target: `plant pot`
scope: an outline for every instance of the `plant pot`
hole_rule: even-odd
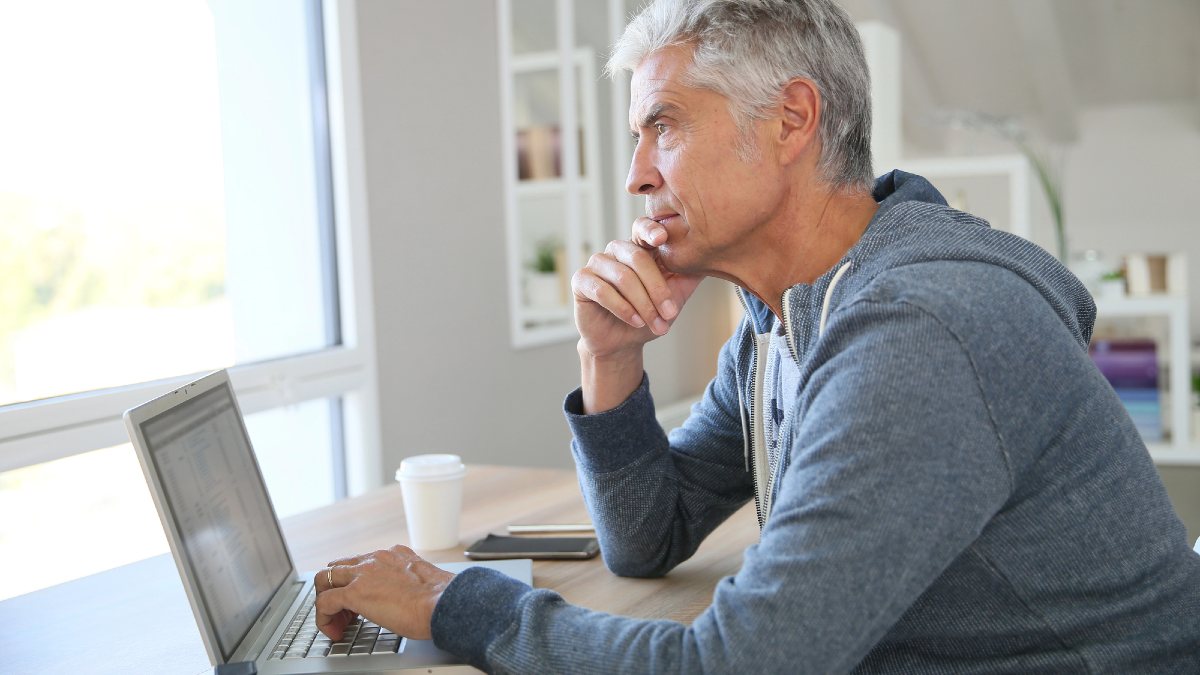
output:
[[[559,276],[556,272],[531,272],[526,275],[525,282],[525,298],[527,306],[541,308],[562,307],[565,303]]]
[[[1103,280],[1099,282],[1098,297],[1104,299],[1117,299],[1124,298],[1126,294],[1125,281],[1122,279],[1112,279],[1108,280]]]

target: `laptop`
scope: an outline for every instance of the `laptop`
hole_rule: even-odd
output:
[[[347,631],[343,644],[333,643],[305,624],[304,611],[312,603],[313,573],[297,573],[260,471],[227,372],[220,370],[124,413],[125,423],[158,511],[187,596],[212,665],[252,661],[262,674],[361,672],[476,672],[456,657],[435,647],[431,641],[409,640],[363,620]],[[438,565],[454,573],[474,564],[492,567],[531,585],[533,568],[530,559]]]

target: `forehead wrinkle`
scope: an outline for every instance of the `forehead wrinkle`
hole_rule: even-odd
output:
[[[663,101],[660,101],[653,104],[646,112],[642,113],[636,118],[631,114],[630,124],[631,130],[635,131],[640,128],[646,128],[653,125],[658,118],[666,114],[672,114],[676,113],[681,109],[676,104]],[[647,95],[643,100],[649,99],[655,93],[663,90],[658,90]]]
[[[639,122],[639,126],[644,127],[651,126],[657,119],[665,114],[676,111],[678,107],[672,103],[659,102],[650,108],[642,117]]]

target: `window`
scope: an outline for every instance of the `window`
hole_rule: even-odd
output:
[[[11,103],[0,109],[0,345],[0,509],[37,515],[0,527],[0,555],[60,549],[86,540],[118,554],[86,556],[93,565],[52,571],[26,588],[0,588],[0,598],[165,551],[156,515],[120,421],[122,411],[210,369],[229,367],[273,498],[281,516],[312,507],[381,482],[375,458],[370,304],[365,281],[365,225],[349,219],[363,196],[350,188],[358,128],[353,54],[353,9],[318,2],[211,0],[56,0],[0,6],[0,88]]]

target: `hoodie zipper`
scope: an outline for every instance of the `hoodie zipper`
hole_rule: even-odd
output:
[[[755,456],[756,455],[754,426],[755,422],[755,391],[757,383],[757,328],[744,296],[745,291],[739,288],[737,294],[745,312],[749,323],[752,340],[752,347],[750,365],[749,390],[749,397],[745,404],[748,414],[748,421],[745,435],[745,451],[747,463],[747,468],[751,475],[753,481],[755,505],[758,524],[761,531],[765,523],[761,494],[761,490],[757,474]]]
[[[782,452],[773,467],[768,466],[768,483],[764,488],[769,492],[764,492],[759,480],[756,468],[756,447],[754,443],[755,415],[755,393],[760,384],[758,368],[758,338],[756,328],[750,318],[753,338],[750,368],[750,400],[746,403],[749,410],[749,429],[744,435],[746,444],[747,468],[751,472],[755,493],[755,502],[760,530],[764,527],[778,474],[786,461]],[[790,287],[784,290],[781,300],[781,319],[786,344],[794,363],[799,363],[792,326],[789,298],[794,288]],[[834,288],[852,265],[852,261],[847,261],[837,270],[824,294],[818,330],[818,337],[823,333]],[[748,317],[750,313],[743,289],[739,289],[738,296]],[[742,394],[739,389],[739,402]]]
[[[786,345],[794,362],[797,362],[793,333],[791,327],[789,304],[789,298],[793,289],[789,287],[782,295],[781,308],[782,314],[781,318]],[[773,493],[778,474],[783,466],[785,459],[782,447],[773,467],[768,462],[768,483],[762,500],[763,506],[763,511],[769,513],[770,506],[773,501]],[[765,512],[763,521],[765,525]]]

